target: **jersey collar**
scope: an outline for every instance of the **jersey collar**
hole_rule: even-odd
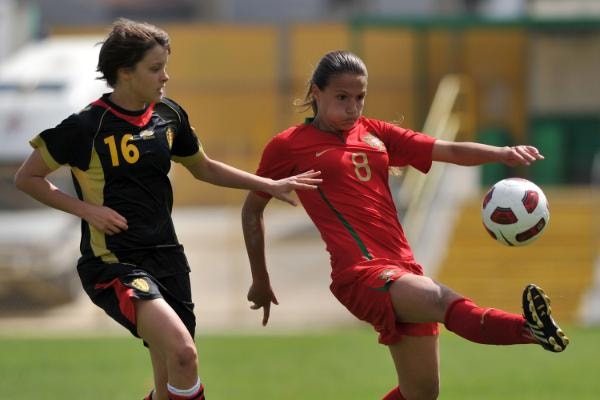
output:
[[[93,102],[92,105],[101,107],[106,109],[119,118],[120,118],[135,126],[141,127],[147,125],[151,118],[155,104],[156,103],[152,103],[143,110],[137,111],[130,111],[120,107],[109,100],[109,93],[105,94],[99,99]]]

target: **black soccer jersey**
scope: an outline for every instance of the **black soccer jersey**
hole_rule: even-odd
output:
[[[106,94],[79,112],[70,116],[54,128],[43,131],[31,141],[32,146],[39,149],[46,164],[53,170],[64,164],[70,167],[77,195],[83,201],[111,208],[126,218],[129,229],[113,236],[105,235],[82,219],[81,261],[101,260],[108,263],[121,261],[121,255],[133,252],[179,246],[171,216],[173,201],[172,187],[168,176],[171,160],[187,165],[201,158],[200,143],[189,123],[186,112],[175,102],[166,98],[138,112],[127,111],[112,103]]]

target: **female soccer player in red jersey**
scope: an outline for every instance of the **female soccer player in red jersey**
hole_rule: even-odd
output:
[[[397,371],[398,385],[383,399],[436,399],[439,391],[438,323],[466,339],[479,343],[500,345],[538,343],[550,351],[562,351],[569,341],[550,316],[549,300],[537,285],[529,285],[523,294],[524,317],[491,308],[482,308],[451,289],[423,275],[423,268],[416,262],[399,222],[388,184],[388,169],[392,166],[411,166],[426,173],[434,161],[470,166],[499,161],[510,166],[528,165],[544,157],[532,146],[496,147],[477,143],[444,141],[385,122],[364,117],[362,112],[367,92],[367,70],[362,60],[352,53],[337,50],[324,56],[314,71],[304,105],[313,107],[314,117],[303,124],[289,128],[272,138],[264,150],[257,174],[275,179],[303,171],[320,170],[323,181],[317,190],[298,193],[298,197],[323,238],[331,257],[331,292],[356,317],[370,323],[379,334],[379,341],[389,347]],[[262,192],[252,192],[247,197],[242,212],[243,228],[253,279],[247,296],[253,309],[263,308],[263,326],[268,322],[271,303],[278,304],[268,276],[264,250],[263,211],[271,196]]]
[[[81,257],[77,267],[84,288],[91,300],[148,346],[153,368],[155,388],[145,399],[164,400],[204,399],[204,388],[197,374],[197,354],[194,341],[195,319],[191,294],[188,262],[176,236],[171,217],[173,195],[168,174],[172,160],[181,163],[199,180],[222,186],[264,191],[279,199],[295,204],[290,192],[297,189],[314,189],[320,181],[312,171],[276,180],[256,176],[211,159],[205,154],[183,108],[162,94],[169,77],[166,70],[170,47],[169,34],[153,25],[122,19],[115,22],[100,51],[97,69],[113,90],[53,128],[43,131],[31,141],[34,150],[16,173],[15,182],[18,188],[45,204],[80,217],[82,221]],[[77,199],[61,191],[47,179],[47,175],[62,165],[71,168]]]

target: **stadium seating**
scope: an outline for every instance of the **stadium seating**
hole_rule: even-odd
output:
[[[520,313],[521,293],[526,284],[531,282],[540,285],[552,299],[554,316],[562,323],[576,323],[581,299],[591,284],[595,260],[598,255],[598,239],[595,221],[598,204],[594,203],[594,195],[589,188],[581,187],[573,188],[561,187],[548,189],[543,188],[549,201],[551,214],[550,222],[542,236],[536,241],[524,247],[507,247],[493,240],[484,230],[480,217],[481,197],[467,201],[461,211],[456,223],[453,236],[450,240],[447,253],[440,265],[437,277],[440,281],[483,305]]]

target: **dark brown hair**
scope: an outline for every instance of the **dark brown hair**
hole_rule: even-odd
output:
[[[100,50],[97,69],[102,75],[99,79],[104,79],[110,87],[114,87],[117,80],[117,71],[121,68],[132,68],[142,59],[147,51],[158,45],[162,46],[170,52],[170,40],[168,34],[163,30],[149,23],[132,21],[124,18],[119,18],[113,23],[111,32],[109,33]]]
[[[348,73],[367,77],[368,75],[365,63],[356,55],[348,51],[339,50],[328,53],[322,57],[314,71],[308,84],[307,92],[304,100],[295,101],[295,105],[301,107],[304,111],[310,107],[316,116],[318,110],[316,102],[311,93],[312,85],[316,86],[321,90],[325,89],[333,76]]]

